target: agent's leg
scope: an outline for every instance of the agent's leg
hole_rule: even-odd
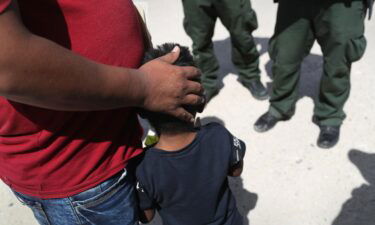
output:
[[[184,27],[187,34],[189,35],[193,42],[193,52],[197,66],[202,70],[202,84],[206,92],[207,100],[208,100],[216,94],[218,90],[217,84],[219,64],[214,54],[212,39],[217,16],[214,7],[209,3],[203,3],[203,1],[197,0],[182,0],[184,11]]]
[[[252,33],[258,26],[257,18],[255,12],[252,8],[249,0],[224,0],[222,1],[218,1],[214,4],[219,17],[224,25],[230,33],[232,48],[232,60],[239,73],[239,79],[243,85],[249,89],[255,98],[262,100],[267,99],[268,97],[267,91],[260,81],[259,58],[259,53],[256,47]]]
[[[324,59],[324,70],[320,86],[320,90],[319,97],[316,102],[314,112],[314,121],[321,127],[321,134],[318,141],[319,147],[328,148],[334,146],[337,142],[339,138],[339,128],[346,116],[343,110],[344,105],[349,96],[350,90],[350,76],[351,64],[361,58],[364,53],[366,45],[366,40],[364,36],[364,29],[365,7],[363,1],[351,1],[339,0],[329,3],[322,1],[318,1],[322,6],[323,13],[320,13],[316,18],[314,24],[318,41],[322,48]]]
[[[311,6],[304,1],[292,0],[281,0],[279,4],[276,27],[274,36],[270,39],[269,52],[270,56],[273,61],[273,86],[271,91],[270,106],[269,111],[262,115],[256,122],[254,127],[257,132],[264,132],[269,130],[279,121],[289,119],[294,113],[295,105],[298,98],[297,88],[299,77],[301,63],[310,50],[314,42],[314,37],[309,16],[309,7]]]

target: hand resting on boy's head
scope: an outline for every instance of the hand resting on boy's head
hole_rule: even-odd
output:
[[[192,66],[184,66],[184,67],[172,65],[166,66],[168,64],[173,64],[178,59],[180,52],[179,47],[175,47],[172,52],[148,62],[139,68],[144,73],[144,79],[146,84],[145,91],[151,94],[145,94],[149,97],[144,100],[144,108],[151,111],[163,112],[169,114],[186,121],[194,122],[194,118],[191,114],[181,107],[181,105],[198,105],[204,103],[204,98],[202,97],[203,91],[202,85],[192,80],[199,78],[200,73],[198,69]],[[156,73],[155,69],[160,70]],[[159,93],[156,95],[151,93]]]

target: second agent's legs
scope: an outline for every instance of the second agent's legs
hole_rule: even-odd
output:
[[[335,145],[339,139],[339,132],[341,124],[345,117],[343,107],[349,96],[350,88],[350,73],[351,63],[360,59],[364,52],[366,44],[364,36],[364,29],[365,7],[363,1],[349,1],[341,0],[330,2],[319,0],[309,0],[302,3],[295,0],[289,1],[280,1],[275,34],[270,43],[270,54],[274,64],[273,70],[274,78],[274,83],[270,101],[271,105],[269,111],[258,119],[254,126],[256,130],[262,132],[269,130],[279,121],[290,118],[294,112],[294,106],[298,97],[296,87],[298,83],[300,65],[303,58],[309,51],[315,38],[317,39],[322,49],[324,60],[324,71],[321,82],[319,96],[316,102],[314,112],[314,120],[319,126],[321,131],[318,140],[318,147],[329,148]]]
[[[314,114],[316,122],[320,125],[337,126],[341,125],[346,116],[343,110],[344,105],[349,97],[350,89],[350,72],[352,62],[359,60],[365,52],[366,40],[363,35],[364,33],[364,18],[365,16],[364,5],[362,1],[353,1],[349,8],[344,2],[334,4],[327,8],[321,16],[317,17],[314,23],[316,29],[317,39],[322,49],[324,58],[324,70],[320,86],[320,93],[315,105]]]
[[[314,42],[314,36],[311,24],[309,18],[305,16],[309,11],[309,7],[297,1],[281,1],[279,4],[276,27],[274,36],[270,39],[269,51],[270,57],[273,61],[273,85],[270,96],[270,107],[268,112],[259,118],[255,125],[255,129],[259,132],[264,132],[270,129],[280,120],[285,120],[290,118],[294,113],[295,104],[298,99],[297,87],[300,75],[299,76],[301,63],[310,50]]]
[[[340,1],[335,4],[330,4],[324,2],[326,10],[314,19],[314,24],[318,41],[322,49],[324,58],[324,71],[321,82],[319,96],[316,102],[314,112],[314,120],[319,126],[321,131],[317,143],[319,147],[325,148],[329,148],[335,145],[339,141],[340,128],[342,121],[346,118],[343,108],[349,96],[350,90],[350,72],[352,62],[359,60],[365,52],[366,40],[363,35],[364,31],[365,6],[363,1],[351,1],[349,6],[345,1]]]

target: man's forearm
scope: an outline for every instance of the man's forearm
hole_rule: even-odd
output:
[[[182,105],[199,105],[204,102],[202,86],[193,80],[200,76],[198,68],[186,66],[182,67],[172,65],[179,58],[180,48],[176,47],[172,52],[151,61],[143,65],[138,70],[110,66],[97,63],[80,56],[46,39],[34,35],[27,31],[16,12],[17,7],[13,5],[0,15],[0,95],[11,100],[31,105],[55,110],[74,111],[85,111],[104,110],[132,106],[142,107],[151,111],[166,113],[188,122],[194,121],[193,115],[185,110]]]
[[[77,55],[66,49],[48,40],[31,34],[26,31],[9,30],[9,33],[0,35],[0,95],[12,100],[40,107],[58,110],[102,110],[130,106],[137,106],[141,105],[144,97],[144,91],[142,74],[136,70],[114,67],[96,63]],[[12,15],[6,15],[12,19]]]

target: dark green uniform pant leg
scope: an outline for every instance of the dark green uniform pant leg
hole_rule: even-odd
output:
[[[272,69],[273,75],[273,85],[270,96],[270,107],[269,111],[275,116],[281,118],[290,118],[294,113],[295,104],[298,99],[297,87],[300,75],[300,71],[301,63],[306,55],[308,54],[314,42],[314,37],[312,27],[310,22],[306,15],[309,15],[309,7],[305,5],[307,1],[295,0],[280,0],[278,8],[277,21],[274,35],[271,39],[269,45],[269,51],[270,57],[273,61],[273,65]]]
[[[320,125],[329,125],[333,126],[340,125],[345,118],[345,114],[343,110],[344,105],[349,96],[350,88],[350,75],[351,63],[360,59],[364,52],[366,44],[366,40],[363,35],[364,33],[365,5],[362,1],[349,1],[341,0],[329,1],[317,0],[323,6],[319,15],[315,18],[314,23],[317,38],[323,52],[324,62],[324,72],[321,80],[319,97],[315,105],[314,114]]]
[[[184,11],[184,27],[187,34],[189,35],[193,42],[193,52],[197,65],[202,72],[202,84],[205,89],[215,89],[217,85],[217,76],[219,65],[214,53],[212,39],[213,34],[217,15],[210,1],[204,0],[182,0]]]
[[[232,45],[232,60],[239,73],[240,82],[247,83],[255,79],[260,79],[259,60],[259,53],[256,47],[252,33],[258,26],[257,18],[255,13],[250,4],[250,0],[223,0],[219,1],[214,1],[215,8],[218,15],[223,24],[229,31]]]

